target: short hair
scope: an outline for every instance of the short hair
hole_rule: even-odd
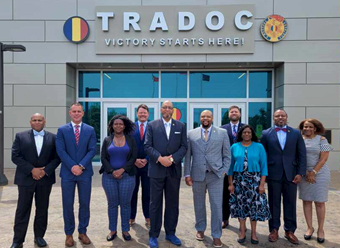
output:
[[[251,141],[258,142],[258,137],[256,135],[255,131],[253,127],[249,125],[244,125],[238,130],[237,137],[237,142],[239,142],[243,141],[242,134],[243,131],[247,128],[249,128],[251,130],[252,136]]]
[[[316,134],[321,135],[325,133],[326,130],[325,129],[323,125],[320,121],[316,119],[310,118],[311,119],[306,119],[300,122],[299,126],[298,127],[300,130],[301,132],[303,129],[303,125],[304,127],[305,122],[309,122],[313,124],[316,129],[315,135]]]
[[[229,113],[231,109],[238,109],[239,112],[241,112],[241,110],[238,106],[234,105],[233,105],[229,107]]]
[[[125,127],[124,132],[125,135],[132,134],[135,128],[135,123],[132,122],[129,118],[124,115],[120,115],[120,114],[112,117],[108,124],[108,130],[111,136],[114,133],[113,126],[115,120],[119,119],[123,121]]]
[[[148,114],[149,113],[149,109],[147,105],[145,104],[140,104],[137,108],[137,113],[141,107],[142,108],[146,110],[147,110]]]
[[[277,109],[276,111],[275,109],[273,116],[274,116],[277,111],[283,111],[286,115],[287,118],[288,116],[287,112],[283,109]]]
[[[71,104],[70,108],[73,106],[81,106],[82,108],[83,110],[83,108],[82,104],[78,102],[75,102]]]

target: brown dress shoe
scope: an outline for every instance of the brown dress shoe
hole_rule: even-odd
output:
[[[217,248],[219,248],[223,246],[222,242],[221,242],[220,238],[213,238],[213,246]]]
[[[270,233],[268,237],[268,240],[271,242],[276,242],[278,239],[278,230],[274,229],[270,232]]]
[[[222,220],[222,229],[226,228],[229,224],[229,221],[228,220],[224,220],[223,222]]]
[[[68,247],[73,247],[74,246],[74,242],[73,237],[72,235],[66,235],[65,246]]]
[[[202,231],[198,231],[196,234],[196,240],[201,241],[205,240],[204,239],[204,232]]]
[[[285,234],[285,238],[290,242],[293,244],[297,245],[299,244],[299,240],[298,239],[294,234],[292,231],[286,231]]]
[[[146,218],[145,221],[145,225],[149,230],[151,228],[150,219],[151,218]]]
[[[79,234],[78,238],[81,242],[82,244],[87,245],[91,244],[91,240],[89,238],[86,234],[86,233],[84,234]]]

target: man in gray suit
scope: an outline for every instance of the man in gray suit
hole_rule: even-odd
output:
[[[211,227],[214,247],[222,247],[223,245],[220,239],[222,232],[222,210],[223,188],[224,176],[227,172],[230,166],[231,159],[230,154],[230,144],[227,132],[226,130],[212,126],[213,119],[212,112],[208,110],[204,110],[200,115],[201,127],[188,131],[188,149],[185,157],[184,170],[185,178],[187,186],[193,186],[193,190],[194,206],[196,222],[195,227],[197,231],[196,239],[200,241],[204,240],[204,232],[206,228],[206,208],[205,204],[206,194],[206,189],[208,190],[211,212]]]

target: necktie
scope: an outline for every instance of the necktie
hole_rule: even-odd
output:
[[[38,136],[38,135],[43,137],[45,133],[44,134],[44,130],[43,130],[39,132],[38,132],[35,130],[33,130],[33,132],[34,136]]]
[[[79,142],[79,137],[80,133],[79,128],[80,126],[79,125],[75,125],[75,136],[77,146]]]
[[[208,139],[208,131],[206,128],[204,131],[204,140],[207,141]]]
[[[232,135],[233,137],[233,141],[236,142],[237,136],[236,125],[233,125]]]
[[[140,125],[140,138],[142,141],[144,134],[144,126],[143,128],[144,124],[142,122]]]
[[[277,132],[281,130],[281,131],[286,132],[287,132],[287,128],[282,128],[276,127],[275,130]]]

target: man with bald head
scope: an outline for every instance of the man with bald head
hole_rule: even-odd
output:
[[[189,131],[188,134],[188,149],[185,157],[184,168],[185,180],[187,185],[192,187],[193,192],[195,216],[196,222],[195,227],[197,231],[196,238],[199,242],[204,240],[204,233],[207,227],[206,208],[205,202],[206,198],[206,193],[208,190],[211,212],[211,234],[213,238],[213,247],[222,247],[223,245],[220,239],[222,232],[222,205],[224,178],[230,166],[231,159],[230,152],[230,144],[227,131],[224,129],[212,126],[213,120],[212,112],[208,110],[201,111],[200,120],[201,126]]]
[[[35,198],[36,212],[34,223],[34,241],[38,247],[44,247],[48,245],[43,238],[47,229],[48,217],[49,198],[52,186],[55,182],[55,169],[59,166],[60,160],[56,152],[55,141],[55,135],[45,130],[44,129],[46,121],[42,114],[37,113],[32,115],[30,121],[31,129],[23,132],[17,133],[12,148],[12,162],[17,166],[15,176],[14,183],[18,185],[18,199],[17,208],[15,216],[14,233],[13,243],[11,248],[18,248],[23,247],[28,226],[30,216],[33,197]]]
[[[165,195],[165,203],[164,226],[167,240],[173,244],[179,246],[181,245],[181,240],[175,235],[179,212],[179,195],[180,183],[182,172],[181,162],[187,151],[187,136],[185,124],[179,121],[172,119],[173,111],[173,105],[171,101],[164,101],[161,108],[162,118],[151,122],[148,125],[144,146],[146,154],[149,156],[149,162],[148,175],[150,178],[150,221],[151,227],[149,233],[149,244],[151,248],[158,248],[158,238],[162,224],[163,191]]]

